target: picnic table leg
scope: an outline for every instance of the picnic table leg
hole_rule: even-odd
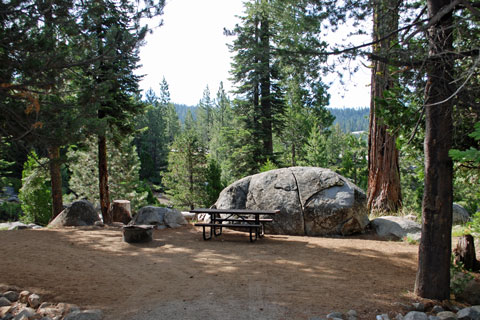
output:
[[[212,228],[214,228],[214,235],[216,236],[220,236],[222,233],[222,228],[221,226],[217,227],[216,226]],[[219,232],[217,234],[217,230],[218,228]]]
[[[251,227],[249,228],[250,238],[250,242],[253,242],[257,240],[258,228],[256,227]],[[255,234],[255,238],[253,238],[253,234]],[[254,229],[256,230],[253,230]]]
[[[210,237],[207,237],[206,234],[206,229],[205,231],[206,226],[203,226],[203,239],[206,240],[210,240],[212,237],[212,227],[210,227]]]

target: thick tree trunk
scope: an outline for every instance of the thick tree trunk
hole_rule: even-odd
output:
[[[424,196],[422,206],[422,235],[419,250],[419,257],[415,288],[415,293],[424,298],[441,300],[450,298],[450,271],[452,214],[453,191],[452,184],[453,168],[452,161],[448,155],[452,142],[452,101],[453,61],[451,57],[444,55],[441,60],[430,59],[427,65],[427,82],[425,96],[425,103],[426,127],[424,144],[425,162]],[[452,43],[453,22],[451,12],[428,30],[429,44],[429,57],[437,56],[449,52],[453,52]],[[449,4],[451,0],[428,0],[429,17],[435,16],[441,8]]]
[[[104,223],[109,224],[113,222],[110,210],[109,188],[108,183],[108,168],[107,155],[106,136],[102,135],[98,137],[98,157],[99,179],[100,205]]]
[[[49,167],[51,179],[52,211],[52,216],[50,220],[52,220],[63,210],[62,187],[62,183],[60,163],[60,152],[58,146],[48,147]]]
[[[368,200],[367,205],[370,210],[376,211],[393,212],[398,211],[401,207],[402,203],[399,166],[399,158],[398,151],[396,147],[396,137],[388,132],[388,128],[377,114],[380,108],[385,108],[385,106],[380,106],[378,101],[384,99],[384,92],[393,86],[395,81],[391,75],[388,67],[385,63],[378,61],[373,61],[374,66],[372,70],[371,104],[370,113],[369,136],[369,146],[368,167],[369,171],[367,196]],[[398,12],[396,0],[383,0],[376,3],[374,15],[374,41],[380,40],[398,28]],[[373,50],[377,55],[386,56],[396,39],[392,36],[375,44]]]

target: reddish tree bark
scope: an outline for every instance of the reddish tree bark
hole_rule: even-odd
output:
[[[369,171],[367,196],[368,196],[367,206],[369,210],[378,211],[394,212],[401,208],[402,203],[399,166],[399,155],[395,143],[396,137],[389,133],[387,127],[377,113],[382,108],[388,108],[388,106],[380,105],[378,101],[384,101],[384,92],[393,87],[395,81],[391,74],[388,65],[383,62],[373,60],[370,115],[369,132],[369,146],[368,167]],[[376,55],[387,56],[392,45],[396,40],[395,36],[384,38],[398,28],[398,12],[396,0],[383,0],[376,2],[374,9],[374,41],[378,41],[374,46],[373,50]]]
[[[60,164],[60,152],[58,146],[55,146],[48,148],[49,166],[51,180],[52,212],[52,216],[50,220],[52,220],[63,210],[62,187],[62,182]]]
[[[110,210],[109,185],[108,187],[108,171],[107,154],[106,137],[102,135],[98,137],[98,157],[99,179],[100,205],[104,223],[109,224],[113,222]]]
[[[419,248],[419,257],[415,288],[415,293],[424,298],[441,300],[450,298],[450,270],[453,189],[452,185],[453,173],[453,164],[448,154],[452,144],[452,109],[453,57],[444,54],[442,59],[430,59],[427,63],[427,83],[425,93],[425,110],[426,122],[424,146],[425,160],[425,184],[422,208],[422,235]],[[429,49],[429,57],[439,56],[447,52],[453,52],[453,20],[451,12],[444,16],[439,22],[430,27],[428,31]],[[427,5],[430,18],[435,16],[442,8],[450,4],[451,0],[428,0]]]

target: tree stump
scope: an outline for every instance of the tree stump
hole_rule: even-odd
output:
[[[131,212],[131,208],[130,201],[126,200],[115,200],[113,201],[112,210],[112,214],[113,222],[122,222],[123,224],[127,224],[131,221],[132,217]]]
[[[150,225],[131,225],[127,226],[123,226],[123,240],[128,243],[143,243],[152,241],[153,231],[154,226]]]
[[[455,263],[462,262],[466,270],[475,271],[480,270],[480,261],[477,261],[476,256],[474,241],[473,235],[465,235],[460,238],[454,251],[455,259]]]

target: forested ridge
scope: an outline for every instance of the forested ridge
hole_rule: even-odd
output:
[[[348,133],[368,130],[369,114],[369,108],[327,108],[327,109],[335,118],[332,125],[339,125],[343,132]],[[190,111],[195,119],[196,115],[196,106],[189,106],[182,104],[178,104],[174,103],[175,109],[177,112],[180,122],[184,123],[186,117],[188,112]]]
[[[479,4],[469,0],[379,1],[247,0],[234,28],[224,30],[225,37],[230,37],[232,92],[226,92],[222,82],[212,91],[206,87],[196,106],[177,105],[171,102],[168,78],[144,93],[139,90],[140,76],[134,74],[140,63],[139,50],[151,28],[140,21],[163,15],[164,1],[89,1],[63,0],[58,2],[23,0],[0,3],[0,185],[18,192],[21,204],[1,202],[2,216],[45,225],[62,210],[64,203],[85,198],[100,206],[104,223],[112,222],[110,206],[113,199],[124,198],[132,201],[134,211],[146,204],[158,204],[154,191],[166,194],[176,208],[185,209],[213,204],[221,190],[230,183],[246,176],[281,167],[310,166],[329,168],[344,176],[366,191],[369,211],[374,214],[415,213],[423,223],[415,293],[422,297],[441,300],[450,298],[452,202],[460,202],[474,216],[468,232],[479,233],[480,165],[480,148]],[[369,109],[330,109],[326,74],[347,72],[343,66],[360,57],[366,59],[372,74]],[[342,25],[352,31],[343,42],[327,41],[326,33],[337,31]],[[369,42],[355,42],[358,36],[372,35]]]

